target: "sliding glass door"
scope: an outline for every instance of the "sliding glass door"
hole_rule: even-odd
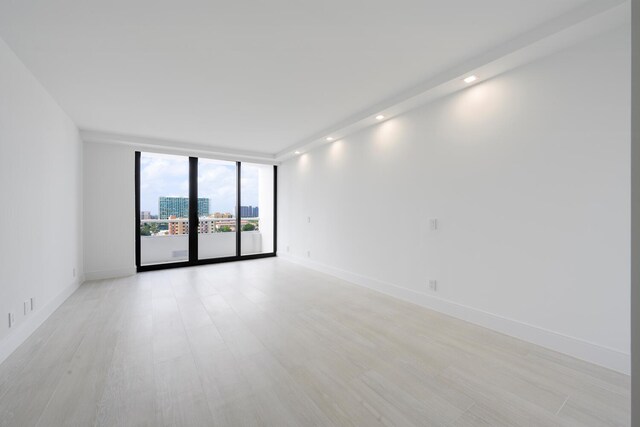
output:
[[[237,218],[236,212],[237,196],[237,162],[231,162],[199,158],[198,163],[198,200],[207,201],[209,210],[205,213],[199,213],[198,240],[198,259],[206,259],[236,256],[237,250],[236,246]]]
[[[235,162],[211,159],[142,152],[136,152],[136,263],[139,271],[264,257],[275,256],[276,222],[276,166]]]
[[[241,203],[240,210],[242,241],[242,255],[273,252],[274,203],[274,168],[268,165],[243,163],[241,170]]]
[[[150,153],[141,153],[139,179],[140,209],[138,216],[140,220],[139,233],[141,237],[140,241],[141,265],[149,265],[169,263],[184,262],[189,260],[189,157]]]

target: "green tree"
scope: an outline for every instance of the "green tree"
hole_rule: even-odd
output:
[[[231,232],[232,230],[230,226],[224,225],[225,226],[221,226],[218,228],[218,232]]]
[[[150,223],[146,223],[142,225],[141,224],[140,231],[141,236],[149,236],[157,234],[159,230],[158,224],[156,223],[148,224]]]
[[[143,236],[150,236],[151,234],[151,232],[149,224],[142,224],[140,228],[140,235]]]
[[[253,231],[257,228],[256,227],[255,225],[251,223],[247,223],[242,226],[242,231]]]

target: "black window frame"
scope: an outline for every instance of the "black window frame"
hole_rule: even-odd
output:
[[[141,151],[135,151],[135,213],[136,217],[135,238],[136,251],[135,258],[137,272],[141,272],[222,263],[273,257],[277,256],[277,165],[273,165],[274,176],[273,183],[273,251],[264,253],[242,255],[241,240],[241,173],[242,161],[236,161],[236,171],[237,175],[236,184],[236,255],[224,257],[202,259],[198,259],[198,243],[199,221],[197,209],[198,183],[198,157],[189,156],[189,261],[184,261],[145,265],[141,265],[141,244],[140,169]]]

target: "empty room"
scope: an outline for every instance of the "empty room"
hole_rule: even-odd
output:
[[[0,0],[0,194],[3,224],[0,240],[0,426],[640,426],[640,327],[640,220],[640,124],[639,6],[635,0],[460,0],[336,1]]]

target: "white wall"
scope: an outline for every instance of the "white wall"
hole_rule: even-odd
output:
[[[632,51],[632,86],[633,90],[632,97],[632,200],[632,250],[631,259],[637,260],[640,255],[640,0],[634,0],[632,4],[632,26],[633,30]],[[640,263],[636,262],[632,264],[631,319],[632,341],[632,426],[640,425]]]
[[[2,203],[2,236],[0,240],[0,362],[33,332],[79,285],[83,274],[81,230],[82,226],[81,143],[77,128],[4,42],[0,39],[0,199]],[[35,310],[24,316],[23,301],[35,297]],[[16,325],[9,330],[8,323],[8,312],[15,313]]]
[[[129,275],[135,273],[135,192],[134,188],[135,170],[135,149],[128,146],[97,143],[85,143],[84,152],[84,249],[85,275],[88,280]]]
[[[451,96],[285,162],[279,169],[279,254],[381,291],[625,372],[629,372],[629,278],[630,184],[629,151],[630,59],[629,28],[624,28],[466,89]],[[439,218],[440,232],[429,232],[428,218]],[[427,284],[429,278],[438,280],[438,292],[430,292]]]

